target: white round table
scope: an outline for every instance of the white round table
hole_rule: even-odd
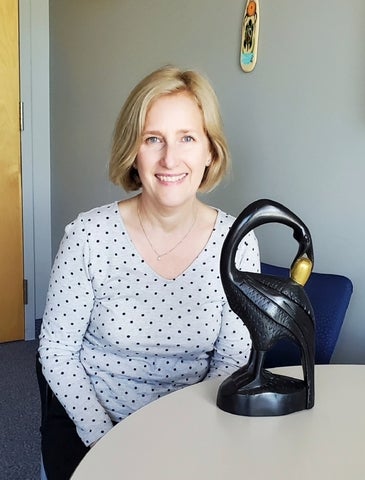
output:
[[[81,463],[71,480],[115,479],[130,480],[215,480],[244,479],[262,480],[309,479],[352,480],[365,478],[365,366],[356,365],[316,366],[315,404],[313,409],[275,417],[248,417],[232,415],[221,410],[216,406],[216,393],[222,379],[209,380],[168,395],[148,405],[121,422],[94,446]],[[301,378],[301,367],[290,367],[275,370],[281,373]]]

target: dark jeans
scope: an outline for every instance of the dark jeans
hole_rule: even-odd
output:
[[[41,446],[44,468],[47,476],[47,480],[69,480],[74,471],[82,459],[90,449],[83,444],[77,433],[75,425],[54,395],[47,410],[47,416],[41,428]]]

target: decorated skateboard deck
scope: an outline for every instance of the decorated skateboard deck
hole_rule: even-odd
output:
[[[240,63],[241,67],[244,72],[250,72],[254,69],[257,60],[257,56],[259,33],[259,21],[260,17],[259,8],[259,1],[248,0],[245,7],[242,25],[242,33],[240,57]]]

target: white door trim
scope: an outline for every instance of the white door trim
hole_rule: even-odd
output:
[[[50,114],[49,99],[49,9],[48,0],[19,0],[20,62],[21,100],[24,104],[24,129],[21,134],[22,148],[23,235],[24,241],[24,275],[28,282],[28,303],[25,308],[25,339],[29,340],[35,337],[35,319],[42,317],[51,263],[51,213],[50,190],[50,125],[49,118]]]

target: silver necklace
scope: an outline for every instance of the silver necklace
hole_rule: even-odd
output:
[[[149,245],[155,254],[158,261],[160,261],[163,257],[167,255],[177,248],[188,236],[191,232],[195,224],[197,219],[197,215],[195,214],[193,221],[189,229],[185,235],[171,248],[165,252],[161,253],[157,252],[150,240],[147,234],[143,225],[140,213],[139,203],[137,203],[137,213],[140,225],[146,239]]]

